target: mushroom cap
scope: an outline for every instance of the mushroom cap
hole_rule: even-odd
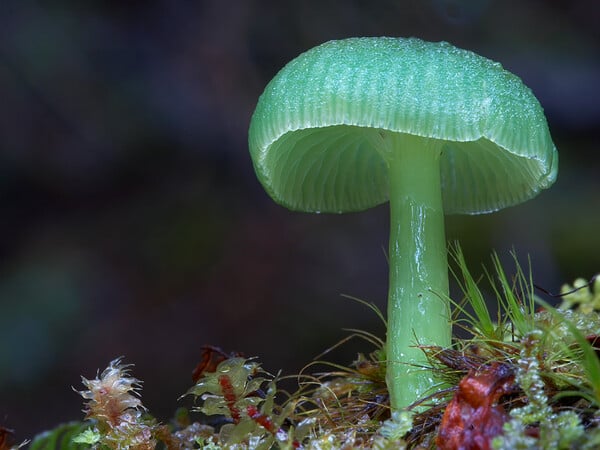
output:
[[[249,148],[257,176],[267,192],[275,201],[293,210],[316,212],[337,212],[360,211],[385,202],[389,199],[388,163],[377,143],[385,133],[396,132],[441,140],[442,154],[440,164],[444,212],[473,214],[493,211],[528,200],[555,181],[558,165],[558,155],[551,138],[543,111],[537,99],[518,77],[504,70],[500,64],[444,42],[432,43],[413,38],[353,38],[327,42],[302,54],[290,62],[272,79],[259,99],[249,128]]]

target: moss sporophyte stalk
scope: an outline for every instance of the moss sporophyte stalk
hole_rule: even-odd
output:
[[[275,201],[297,211],[339,213],[364,210],[385,202],[390,202],[389,279],[387,344],[387,381],[393,409],[407,408],[437,384],[431,371],[425,370],[426,358],[418,346],[436,345],[448,348],[451,343],[444,215],[455,213],[477,214],[490,212],[528,200],[555,182],[559,160],[540,104],[520,79],[488,59],[444,42],[432,43],[417,39],[383,38],[354,38],[328,42],[303,53],[285,66],[267,85],[257,104],[249,129],[249,147],[258,178]]]

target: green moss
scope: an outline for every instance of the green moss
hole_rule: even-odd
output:
[[[264,371],[258,361],[218,351],[218,363],[206,366],[186,395],[194,396],[196,404],[192,411],[179,409],[170,424],[163,424],[147,412],[140,398],[140,382],[130,374],[131,367],[116,359],[95,379],[82,379],[85,389],[80,392],[85,401],[86,421],[62,425],[35,438],[31,449],[191,449],[218,450],[278,449],[282,450],[395,449],[434,448],[439,427],[448,426],[443,411],[469,399],[457,398],[456,386],[469,376],[486,373],[481,382],[494,382],[494,367],[500,367],[515,382],[503,392],[497,403],[506,413],[502,434],[489,437],[493,449],[594,449],[600,447],[600,361],[597,352],[597,338],[600,334],[600,317],[596,305],[599,288],[598,278],[589,283],[579,280],[563,288],[563,301],[559,308],[552,308],[536,296],[531,269],[524,270],[515,258],[514,276],[508,276],[495,254],[492,259],[493,271],[484,271],[499,307],[498,315],[491,314],[483,289],[467,267],[460,249],[455,247],[452,254],[454,262],[453,272],[464,292],[464,300],[453,302],[462,319],[454,318],[471,336],[454,342],[453,348],[422,347],[429,366],[447,384],[420,401],[419,411],[390,413],[389,396],[385,381],[386,357],[384,340],[366,331],[351,330],[351,337],[359,337],[374,346],[370,354],[362,354],[349,366],[323,362],[309,364],[299,379],[299,389],[290,395],[280,388],[282,378]],[[210,426],[204,423],[207,417],[216,419],[220,426]],[[382,314],[371,305],[363,302],[385,322]]]

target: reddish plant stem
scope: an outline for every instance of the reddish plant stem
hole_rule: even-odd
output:
[[[235,405],[237,398],[230,377],[227,375],[223,374],[219,376],[218,381],[232,419],[235,424],[238,424],[240,421],[240,413],[239,409]]]

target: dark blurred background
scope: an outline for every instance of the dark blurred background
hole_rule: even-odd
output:
[[[589,278],[600,269],[600,184],[598,136],[600,121],[600,3],[596,0],[531,1],[469,0],[308,1],[296,2],[247,0],[175,1],[64,1],[4,0],[0,2],[0,425],[16,429],[19,440],[81,414],[81,399],[70,388],[80,388],[79,376],[92,377],[118,355],[135,364],[134,375],[144,380],[144,405],[165,421],[180,403],[176,399],[186,391],[203,343],[258,356],[267,370],[295,373],[320,352],[348,334],[343,327],[361,328],[383,335],[383,329],[374,313],[340,294],[354,295],[386,309],[387,271],[384,250],[387,244],[388,216],[386,205],[364,213],[335,216],[292,213],[272,203],[255,178],[246,143],[248,122],[259,94],[276,71],[299,53],[329,39],[368,35],[415,36],[428,40],[445,40],[500,62],[530,85],[545,109],[560,156],[559,178],[555,186],[530,202],[491,215],[447,218],[448,239],[459,239],[476,274],[494,248],[508,264],[512,247],[525,262],[530,254],[536,283],[553,292],[578,276]],[[346,363],[366,347],[354,340],[330,358]]]

